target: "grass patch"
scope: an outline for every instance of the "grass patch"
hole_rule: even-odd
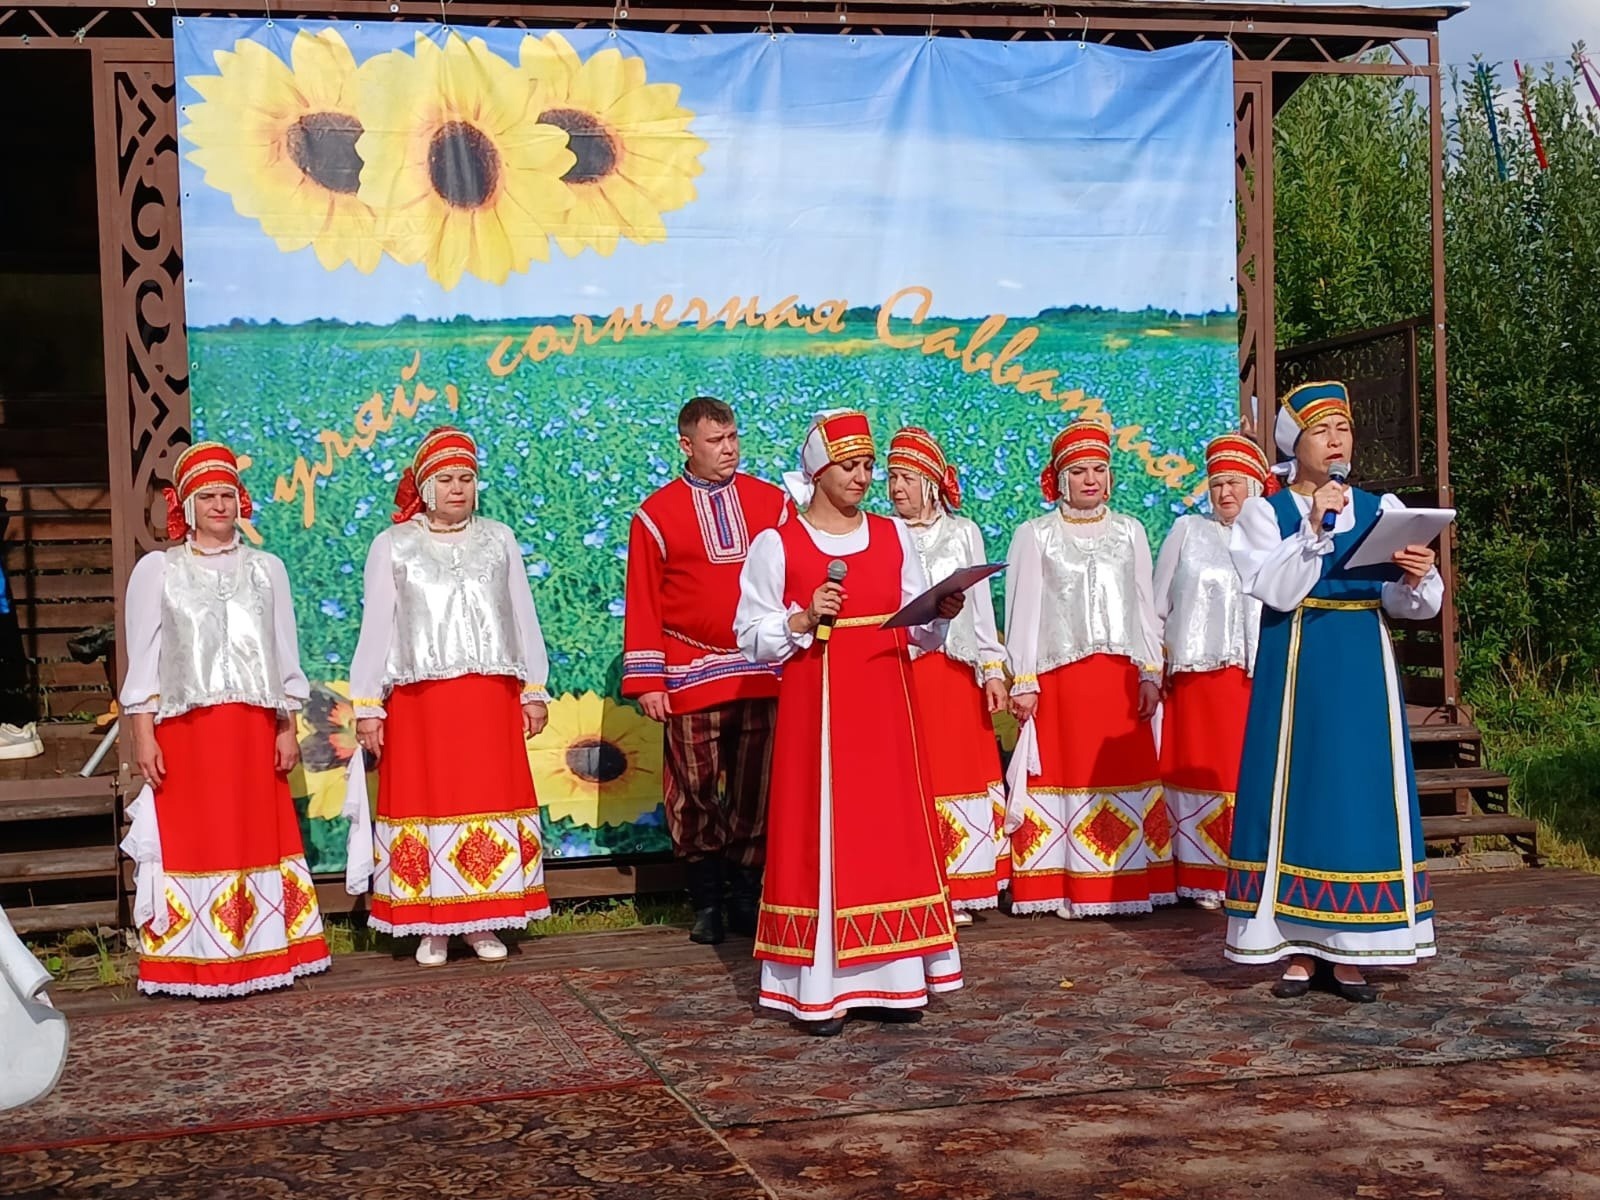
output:
[[[1489,764],[1512,779],[1511,797],[1518,810],[1540,822],[1540,850],[1552,865],[1600,873],[1600,687],[1575,688],[1554,693],[1524,686],[1504,684],[1474,690],[1469,699],[1482,732]]]

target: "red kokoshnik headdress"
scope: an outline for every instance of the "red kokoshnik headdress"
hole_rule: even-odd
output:
[[[1059,475],[1074,463],[1099,461],[1109,464],[1111,460],[1111,432],[1109,426],[1093,419],[1082,418],[1074,421],[1053,440],[1050,461],[1043,470],[1040,478],[1041,490],[1046,500],[1053,504],[1061,499]]]
[[[238,497],[240,518],[249,520],[253,511],[251,499],[241,479],[235,453],[219,442],[205,441],[194,444],[179,456],[173,471],[173,485],[163,489],[167,505],[167,533],[170,541],[183,541],[191,531],[188,503],[196,493],[207,487],[222,486],[233,490]]]
[[[941,446],[931,433],[919,427],[905,427],[893,435],[888,453],[887,464],[889,470],[901,469],[919,474],[934,484],[940,499],[948,510],[954,511],[960,508],[962,496],[956,471],[947,461]]]
[[[395,496],[396,510],[392,517],[393,523],[402,524],[423,512],[426,508],[422,490],[433,477],[448,470],[466,470],[476,473],[478,466],[476,443],[470,434],[451,426],[441,426],[428,433],[421,442],[412,465],[403,472]]]

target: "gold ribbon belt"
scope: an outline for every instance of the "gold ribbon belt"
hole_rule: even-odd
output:
[[[885,621],[894,615],[893,612],[873,615],[837,619],[834,623],[834,629],[850,628],[881,625]]]
[[[712,653],[729,655],[742,653],[736,648],[728,648],[707,644],[691,638],[677,631],[664,627],[662,631],[664,635],[697,649]]]
[[[1342,600],[1308,597],[1301,602],[1300,607],[1308,609],[1343,611],[1376,610],[1381,607],[1381,600]]]

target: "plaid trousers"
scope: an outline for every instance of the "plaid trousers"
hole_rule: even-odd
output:
[[[665,722],[664,804],[668,827],[676,855],[689,861],[718,856],[744,867],[760,867],[764,864],[766,807],[776,709],[776,699],[750,699],[691,713],[670,715]]]

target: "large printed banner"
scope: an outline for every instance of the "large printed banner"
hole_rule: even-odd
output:
[[[628,522],[637,501],[680,471],[674,414],[694,394],[719,395],[739,410],[748,470],[776,481],[816,410],[849,403],[870,412],[882,445],[905,422],[931,428],[961,468],[967,507],[999,557],[1015,525],[1041,511],[1039,479],[1052,435],[1074,415],[1105,413],[1116,422],[1116,505],[1145,518],[1153,540],[1204,494],[1203,441],[1231,424],[1237,401],[1232,66],[1222,44],[1141,53],[1075,43],[866,36],[684,35],[187,18],[175,22],[186,287],[195,434],[235,446],[259,511],[251,534],[287,562],[313,698],[302,727],[306,771],[294,779],[314,869],[343,866],[340,773],[355,744],[346,680],[360,620],[366,546],[389,521],[395,485],[423,431],[445,421],[470,429],[483,447],[481,510],[517,531],[552,656],[552,719],[530,751],[551,856],[575,857],[663,850],[660,730],[618,697]]]

